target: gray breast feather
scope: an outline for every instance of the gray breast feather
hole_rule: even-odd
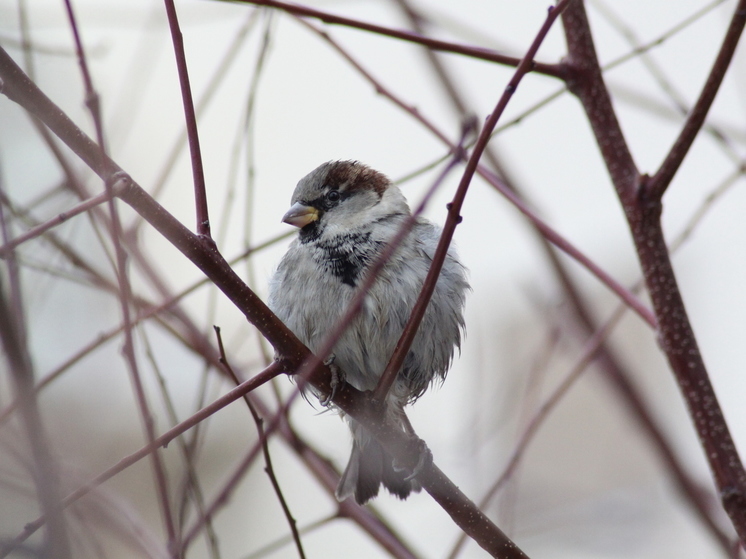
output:
[[[336,363],[352,385],[361,390],[372,390],[386,366],[419,294],[438,241],[440,229],[421,219],[399,249],[383,269],[366,298],[364,308],[335,346]],[[331,267],[318,265],[325,249],[323,245],[295,241],[279,265],[270,285],[269,306],[289,328],[313,351],[317,351],[346,309],[356,289]],[[400,372],[392,394],[397,400],[410,401],[420,396],[432,380],[445,377],[456,347],[460,347],[461,332],[464,326],[462,312],[467,284],[464,268],[459,264],[453,252],[449,251],[434,293],[411,349]],[[368,238],[363,251],[374,250],[376,258],[386,243]],[[366,253],[366,267],[375,259]],[[392,232],[388,230],[386,237],[391,238]]]

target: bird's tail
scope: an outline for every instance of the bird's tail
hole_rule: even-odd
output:
[[[362,505],[372,498],[378,495],[381,483],[393,495],[401,499],[405,499],[413,492],[420,492],[421,484],[414,479],[407,479],[408,472],[395,468],[393,457],[358,424],[353,424],[351,428],[353,433],[353,446],[348,464],[341,478],[335,493],[337,500],[342,501],[353,495],[357,503]]]

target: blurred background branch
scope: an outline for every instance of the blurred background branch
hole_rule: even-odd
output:
[[[553,28],[487,146],[463,207],[455,238],[474,288],[467,304],[467,341],[444,386],[424,397],[407,413],[443,472],[531,557],[739,557],[735,532],[719,501],[723,499],[737,527],[744,512],[736,448],[744,446],[743,380],[744,344],[744,175],[743,56],[737,35],[746,15],[737,0],[695,1],[649,6],[575,1],[564,30]],[[51,524],[28,537],[16,553],[84,557],[298,557],[282,507],[256,461],[261,439],[240,406],[228,405],[208,416],[199,411],[232,393],[213,340],[212,326],[220,325],[227,357],[261,417],[275,422],[267,441],[275,476],[299,529],[297,539],[309,556],[378,557],[484,556],[472,541],[457,545],[461,532],[424,493],[403,503],[384,495],[367,508],[335,501],[331,495],[350,443],[340,419],[294,398],[295,388],[271,366],[257,330],[201,274],[135,213],[120,204],[122,259],[110,234],[117,218],[100,206],[112,200],[78,156],[5,97],[31,95],[4,79],[0,101],[0,180],[4,231],[2,261],[4,356],[0,379],[0,544],[12,542],[42,512]],[[201,163],[216,241],[261,303],[269,276],[289,240],[280,220],[297,179],[326,159],[359,159],[397,179],[414,208],[444,169],[465,118],[485,119],[546,15],[547,3],[349,2],[232,2],[176,1],[201,145]],[[149,2],[19,1],[0,5],[0,44],[66,115],[102,144],[106,130],[106,152],[171,214],[174,224],[193,224],[194,206],[179,81],[165,8]],[[138,427],[144,417],[128,379],[126,362],[137,363],[155,434],[179,442],[161,450],[163,480],[133,458],[155,447]],[[453,173],[427,207],[427,217],[443,224],[459,174]],[[87,494],[61,513],[54,503],[83,486]],[[693,342],[699,348],[696,380],[685,380]],[[548,237],[573,248],[583,267],[550,246]],[[638,309],[626,316],[606,285]],[[99,118],[86,114],[86,100],[98,99]],[[688,413],[686,399],[706,449],[703,454]],[[674,303],[657,285],[677,285]],[[500,187],[530,220],[493,191]],[[88,78],[82,79],[77,54],[84,52]],[[93,151],[85,163],[101,170],[102,161]],[[104,174],[121,195],[120,175]],[[87,486],[98,475],[105,486]],[[125,271],[132,289],[120,286]],[[634,284],[643,272],[645,291]]]

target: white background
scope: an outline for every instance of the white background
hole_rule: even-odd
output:
[[[412,118],[381,95],[325,42],[286,13],[273,13],[270,50],[258,86],[250,135],[254,191],[246,194],[247,146],[236,147],[266,18],[260,15],[199,122],[213,232],[228,228],[219,248],[228,257],[288,230],[280,221],[298,178],[330,159],[359,159],[397,180],[445,155],[445,148]],[[421,399],[409,414],[418,433],[429,445],[439,466],[476,501],[502,470],[528,417],[576,363],[583,345],[573,330],[555,278],[524,218],[503,198],[477,177],[472,184],[455,240],[474,289],[467,302],[467,339],[446,383]],[[598,370],[591,368],[566,396],[533,441],[508,491],[486,510],[529,556],[537,558],[715,557],[720,551],[681,500],[655,453]],[[102,107],[110,154],[144,189],[151,190],[184,124],[171,42],[162,3],[96,1],[74,3]],[[567,93],[504,130],[492,142],[539,215],[623,284],[632,285],[640,274],[627,226],[579,103]],[[740,178],[717,201],[673,259],[678,279],[713,382],[739,448],[746,448],[745,392],[746,333],[744,183]],[[88,357],[42,393],[41,406],[70,490],[143,445],[141,426],[117,340]],[[37,376],[43,376],[120,319],[116,298],[30,269],[24,273],[24,291]],[[664,222],[668,239],[674,239],[717,186],[737,169],[744,154],[744,57],[740,47],[709,118],[726,135],[732,157],[708,134],[700,134],[665,197]],[[460,123],[418,46],[352,29],[329,25],[324,29],[385,86],[456,140]],[[611,345],[643,391],[690,472],[714,496],[712,480],[670,371],[649,328],[630,313],[612,337]],[[605,73],[625,135],[640,172],[654,173],[682,126],[683,117],[638,56]],[[423,0],[416,5],[432,15],[436,35],[521,57],[545,18],[547,1],[494,2]],[[36,0],[28,5],[37,84],[90,135],[93,131],[64,9],[61,2]],[[736,3],[727,1],[648,52],[687,107],[695,103]],[[243,557],[287,533],[287,524],[258,463],[216,520],[222,557]],[[61,173],[21,111],[5,98],[0,99],[0,161],[4,186],[18,205],[27,203],[59,182]],[[202,0],[177,2],[195,98],[201,98],[233,37],[255,8]],[[374,504],[422,557],[445,557],[460,532],[425,493],[400,502],[384,494]],[[240,401],[211,419],[200,471],[209,498],[255,440],[255,429]],[[144,537],[164,541],[149,467],[145,461],[106,484],[99,505]],[[255,333],[219,294],[216,317],[207,319],[213,293],[203,288],[184,303],[198,323],[221,325],[234,364],[248,375],[262,368]],[[182,419],[194,411],[203,364],[154,325],[145,328]],[[301,527],[334,513],[335,505],[280,442],[271,446],[281,486]],[[513,69],[446,53],[442,58],[480,122],[492,111]],[[651,2],[605,2],[645,45],[656,40],[708,3],[703,1]],[[292,412],[295,427],[341,468],[347,460],[349,436],[340,418],[299,401]],[[303,538],[309,557],[381,557],[382,551],[349,521],[335,520]],[[176,293],[201,277],[187,260],[146,227],[140,244],[156,261]],[[408,25],[393,1],[312,1],[314,7],[396,28]],[[190,228],[194,218],[189,158],[183,150],[159,201]],[[609,63],[634,49],[592,1],[587,7],[601,64]],[[506,124],[563,85],[557,79],[529,74],[519,87],[499,125]],[[79,538],[99,539],[112,558],[133,555],[89,499],[80,506],[80,525],[102,528],[97,537],[80,528]],[[37,514],[32,499],[13,494],[0,502],[0,537],[13,537]],[[578,265],[566,260],[600,321],[611,315],[616,298]],[[87,220],[80,216],[56,229],[64,239],[107,266]],[[20,63],[18,11],[14,1],[0,1],[0,43]],[[264,298],[266,283],[288,240],[254,257],[250,281]],[[460,175],[456,170],[427,209],[428,217],[441,224]],[[539,50],[538,60],[557,63],[566,51],[559,22]],[[23,246],[20,254],[51,266],[63,263],[37,239]],[[438,168],[401,185],[413,203],[437,175]],[[43,221],[75,204],[70,196],[54,198],[34,214]],[[152,406],[163,407],[150,368],[144,365]],[[24,479],[11,459],[0,476]],[[205,397],[207,402],[229,387],[214,382]],[[296,557],[294,547],[285,545],[269,557]],[[479,547],[469,543],[462,557],[484,557]],[[187,557],[208,557],[201,539]],[[151,293],[135,270],[133,280],[144,293]],[[277,384],[288,395],[294,388],[284,377]],[[177,472],[179,454],[169,449],[170,464]],[[89,177],[88,188],[98,193],[102,185]],[[169,425],[165,416],[158,416],[158,433]],[[235,174],[231,170],[235,150],[241,161]],[[14,438],[6,425],[3,445]],[[246,265],[236,268],[249,279]]]

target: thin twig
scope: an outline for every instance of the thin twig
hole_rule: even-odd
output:
[[[394,29],[351,18],[340,16],[305,6],[274,0],[232,0],[236,2],[265,6],[275,8],[297,16],[314,18],[329,24],[340,25],[358,29],[422,45],[434,50],[465,55],[474,58],[494,62],[516,68],[522,59],[504,55],[490,49],[435,39],[404,30]],[[531,71],[562,79],[563,66],[559,65],[534,62]]]
[[[426,295],[427,277],[420,293],[401,335],[384,371],[379,379],[372,396],[376,405],[382,405],[398,375],[415,337],[431,295],[432,291]],[[390,244],[397,247],[410,232],[416,222],[417,218],[424,209],[426,204],[448,175],[463,158],[463,144],[468,135],[473,133],[476,123],[472,122],[464,125],[461,139],[449,162],[428,190],[416,210],[407,219]],[[393,253],[393,248],[387,247],[388,252]],[[439,277],[439,269],[435,278]],[[435,263],[433,259],[431,266]],[[419,302],[424,299],[424,303]]]
[[[265,471],[270,479],[272,485],[290,528],[298,553],[301,559],[305,559],[305,555],[295,519],[292,514],[286,501],[273,467],[269,450],[268,442],[268,438],[263,426],[264,422],[257,412],[250,399],[248,394],[244,394],[243,398],[248,407],[256,426],[265,461]],[[220,356],[219,358],[225,370],[238,387],[241,383],[229,363],[226,356],[221,334],[219,326],[213,326],[216,335]]]
[[[71,218],[75,216],[88,211],[92,208],[107,202],[109,199],[109,192],[106,191],[102,193],[78,204],[69,210],[60,213],[56,216],[34,227],[23,234],[16,237],[6,242],[0,248],[0,258],[4,258],[9,252],[27,241],[34,239],[45,233],[49,230],[67,221]]]
[[[104,179],[104,188],[108,198],[107,203],[111,222],[110,233],[116,256],[115,270],[119,287],[119,299],[124,325],[124,344],[122,350],[132,381],[147,440],[151,443],[155,437],[155,428],[142,381],[136,356],[131,320],[130,307],[133,297],[127,270],[127,255],[121,242],[123,232],[114,193],[114,183]],[[65,0],[70,24],[75,40],[77,53],[86,90],[86,103],[93,117],[98,141],[98,156],[102,168],[108,168],[108,158],[106,154],[102,118],[101,120],[99,97],[93,86],[77,24],[70,0]],[[151,456],[162,515],[168,537],[169,549],[175,559],[181,557],[180,546],[172,513],[165,468],[159,452],[153,452]]]
[[[11,250],[7,256],[7,269],[10,288],[10,300],[6,299],[5,290],[0,282],[0,342],[16,394],[22,425],[27,437],[34,461],[29,466],[41,510],[49,519],[42,553],[58,555],[61,559],[68,559],[72,557],[69,533],[64,513],[58,505],[61,493],[57,462],[51,449],[40,411],[37,396],[34,390],[34,371],[28,343],[19,274],[15,252]],[[4,243],[8,244],[10,234],[4,210],[0,204],[0,232]],[[0,181],[0,193],[5,191]]]
[[[184,48],[183,37],[181,32],[175,7],[173,0],[164,0],[174,51],[178,73],[190,150],[194,188],[195,204],[197,224],[196,230],[199,235],[210,238],[210,226],[206,190],[204,172],[196,118]]]
[[[243,559],[261,559],[270,555],[271,553],[280,549],[293,541],[293,536],[284,535],[278,538],[261,548],[242,558]],[[322,518],[307,525],[299,529],[300,534],[305,535],[325,526],[338,518],[338,514],[335,514]]]
[[[255,11],[249,14],[243,25],[239,28],[214,71],[207,81],[208,85],[198,98],[195,109],[196,118],[199,119],[202,114],[211,103],[232,66],[237,59],[247,38],[257,19],[259,11]],[[163,158],[164,163],[157,176],[152,182],[149,191],[154,198],[158,199],[170,176],[189,138],[186,127],[183,127]],[[134,236],[144,221],[138,218],[127,232],[126,237]]]
[[[655,199],[662,197],[703,125],[710,108],[721,85],[726,72],[730,66],[744,28],[746,24],[746,0],[741,0],[736,8],[720,49],[704,86],[697,101],[691,110],[680,133],[659,169],[651,179],[643,182],[647,197]],[[746,538],[746,530],[741,536]]]
[[[185,482],[181,485],[185,487],[184,494],[191,493],[197,514],[203,515],[205,509],[204,496],[197,472],[192,451],[184,437],[180,436],[176,439],[176,443],[181,453],[185,466]],[[164,376],[158,363],[145,328],[139,328],[146,356],[150,363],[159,386],[167,415],[172,426],[178,424],[178,416]],[[208,551],[212,559],[219,559],[218,538],[212,523],[208,521],[205,526],[205,531]],[[179,518],[178,523],[179,531],[183,533],[183,520]],[[181,541],[182,550],[186,549],[182,536]]]
[[[210,404],[153,440],[135,452],[128,455],[86,484],[80,487],[60,501],[59,508],[65,508],[80,499],[100,485],[162,447],[167,447],[170,442],[188,430],[199,424],[209,417],[240,398],[245,394],[257,388],[283,372],[277,363],[273,363],[266,369],[215,400]],[[12,540],[5,541],[0,549],[0,558],[4,558],[33,534],[47,521],[46,516],[42,516],[26,524],[22,533]]]
[[[265,16],[264,31],[261,36],[261,45],[256,55],[245,104],[244,117],[238,129],[231,162],[231,187],[225,201],[226,216],[229,212],[230,202],[227,198],[235,195],[236,177],[240,161],[239,152],[241,145],[245,143],[245,187],[243,221],[243,246],[252,246],[253,213],[258,206],[256,197],[255,148],[256,120],[260,86],[265,75],[272,44],[273,33],[276,27],[277,15],[273,10],[259,9]],[[272,353],[264,337],[254,332],[253,338],[265,363],[272,359]],[[247,284],[253,289],[257,286],[254,259],[245,259],[244,265]],[[273,394],[278,402],[282,401],[276,381],[272,381]],[[226,235],[228,230],[228,221],[226,218],[224,229]]]

